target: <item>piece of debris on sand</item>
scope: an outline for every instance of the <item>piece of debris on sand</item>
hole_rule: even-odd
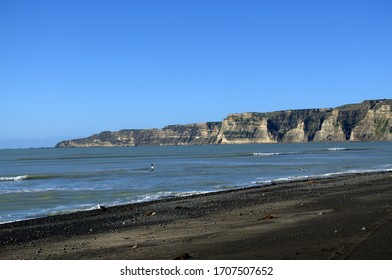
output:
[[[277,217],[271,214],[268,214],[259,219],[257,220],[269,220],[277,218]]]

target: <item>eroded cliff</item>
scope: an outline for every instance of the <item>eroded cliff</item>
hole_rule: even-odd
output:
[[[341,106],[336,108],[296,110],[289,110],[265,113],[242,113],[229,115],[221,122],[209,122],[196,124],[178,125],[170,125],[160,129],[136,129],[122,130],[115,132],[106,131],[85,138],[62,141],[55,146],[60,148],[69,147],[129,146],[164,145],[191,145],[224,144],[276,143],[309,142],[318,142],[331,141],[335,142],[350,141],[392,141],[392,98],[382,100],[368,100],[361,103]]]

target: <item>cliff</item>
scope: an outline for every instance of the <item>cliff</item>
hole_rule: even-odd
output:
[[[314,142],[322,142],[331,141],[335,142],[350,141],[392,141],[392,98],[382,100],[368,100],[358,104],[345,105],[335,108],[319,109],[289,110],[265,113],[242,113],[229,115],[221,122],[209,122],[196,124],[178,125],[170,125],[160,129],[136,129],[122,130],[115,132],[106,131],[85,138],[63,141],[57,144],[56,148],[75,147],[164,145],[191,145],[224,144],[273,143]]]

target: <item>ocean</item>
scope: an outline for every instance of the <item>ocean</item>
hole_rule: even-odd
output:
[[[392,142],[362,143],[351,143],[260,144],[242,145],[174,146],[85,148],[61,149],[50,148],[44,149],[20,149],[0,150],[0,223],[29,219],[50,215],[95,209],[100,205],[109,206],[148,201],[260,185],[265,185],[274,182],[357,173],[392,170]],[[154,170],[150,171],[153,163]]]

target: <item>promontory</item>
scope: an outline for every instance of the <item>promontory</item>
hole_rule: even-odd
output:
[[[119,146],[142,146],[228,144],[275,143],[326,142],[361,141],[392,141],[392,99],[381,99],[379,100],[366,100],[361,103],[345,105],[334,108],[287,110],[263,113],[254,112],[230,114],[223,121],[178,125],[169,125],[160,129],[126,129],[114,132],[106,131],[84,138],[63,141],[57,144],[56,148],[83,147]]]

